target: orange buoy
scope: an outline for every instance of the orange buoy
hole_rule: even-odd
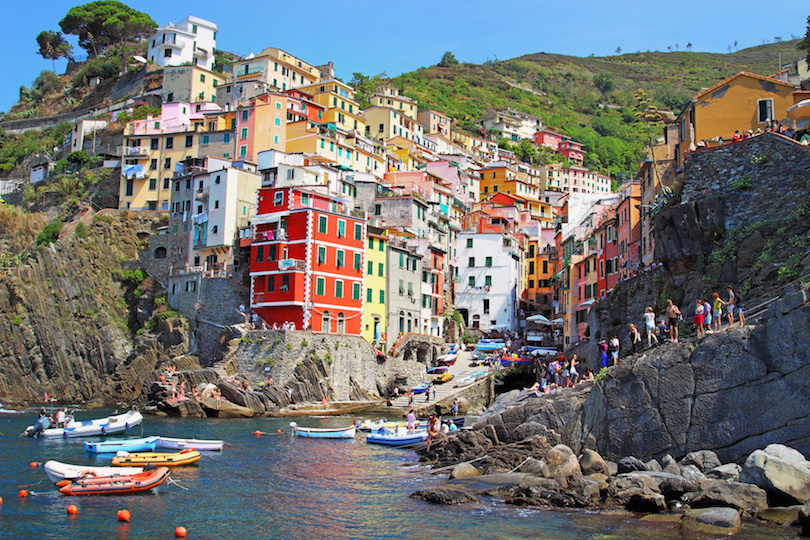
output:
[[[33,460],[30,464],[31,469],[32,468],[36,468],[38,466],[38,462],[34,461]]]
[[[23,489],[18,492],[18,497],[21,498],[27,498],[27,497],[29,493],[28,491]]]
[[[178,526],[175,530],[175,537],[181,538],[185,538],[187,536],[187,532],[185,528],[181,526]]]
[[[1,496],[0,498],[0,505],[4,504],[3,503],[3,500]]]
[[[252,433],[257,436],[263,435],[262,434],[262,432],[258,430],[257,430]]]
[[[74,515],[78,514],[78,510],[77,506],[73,505],[68,505],[66,510],[68,515]]]
[[[282,430],[281,429],[277,429],[277,434],[281,434],[282,432]]]
[[[131,516],[129,511],[127,510],[119,510],[117,514],[117,518],[119,522],[120,521],[129,522]]]

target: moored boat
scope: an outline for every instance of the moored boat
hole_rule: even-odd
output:
[[[141,413],[133,409],[125,413],[92,420],[80,421],[74,419],[72,415],[67,417],[64,428],[48,428],[41,430],[37,430],[34,425],[27,427],[23,434],[30,437],[57,438],[57,437],[68,438],[92,436],[104,436],[127,432],[133,427],[139,425],[143,419]]]
[[[423,383],[421,384],[416,386],[412,388],[413,393],[416,394],[424,393],[426,391],[430,388],[431,384],[427,383]]]
[[[120,451],[133,452],[141,452],[152,451],[155,449],[158,437],[153,435],[152,437],[94,442],[85,442],[84,445],[86,451],[94,453],[116,453]]]
[[[66,495],[110,495],[138,493],[152,489],[163,483],[168,477],[170,473],[168,467],[158,467],[153,470],[149,470],[130,475],[94,476],[90,475],[72,480],[62,480],[59,484],[66,481],[67,485],[61,485],[59,491]]]
[[[113,466],[144,466],[148,465],[165,466],[177,466],[190,464],[197,461],[201,458],[201,454],[194,450],[187,449],[179,452],[171,453],[151,452],[135,453],[131,453],[122,452],[112,460]]]
[[[104,467],[68,464],[52,460],[45,462],[43,469],[50,480],[55,483],[65,479],[69,480],[79,478],[90,473],[98,477],[117,475],[133,475],[143,472],[143,467],[112,467],[108,466]]]
[[[381,418],[377,422],[373,422],[367,419],[361,423],[357,424],[357,430],[364,432],[375,432],[382,428],[390,430],[395,430],[400,427],[407,428],[407,421],[389,421],[385,418]],[[417,419],[416,427],[419,427],[420,423]]]
[[[192,449],[200,451],[221,451],[225,443],[221,440],[189,439],[158,436],[156,442],[155,449],[179,450]]]
[[[298,426],[296,422],[291,422],[290,425],[293,435],[306,438],[337,439],[354,439],[356,432],[356,426],[353,425],[347,428],[338,428],[334,429],[328,428],[308,428]]]
[[[408,433],[405,429],[399,428],[396,430],[390,430],[382,429],[367,435],[366,442],[372,444],[377,444],[389,446],[403,447],[421,443],[426,439],[428,435],[427,430],[418,430],[412,433]]]

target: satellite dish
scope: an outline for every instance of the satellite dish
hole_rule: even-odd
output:
[[[140,63],[145,64],[147,63],[147,60],[143,57],[139,55],[135,55],[134,57],[133,55],[133,59]]]

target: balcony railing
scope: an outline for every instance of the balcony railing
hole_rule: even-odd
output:
[[[207,187],[203,189],[201,189],[196,191],[195,196],[196,199],[201,201],[206,200],[209,198],[210,190],[211,189]]]
[[[148,148],[144,147],[120,146],[116,150],[116,155],[119,155],[123,157],[149,157],[149,152]]]

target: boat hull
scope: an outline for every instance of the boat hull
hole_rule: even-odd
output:
[[[64,480],[70,480],[78,478],[87,473],[92,473],[98,476],[127,475],[133,475],[143,472],[143,467],[103,467],[79,465],[69,464],[51,460],[44,464],[43,469],[50,480],[55,483]]]
[[[34,432],[34,426],[30,426],[26,429],[25,434],[32,437],[36,436],[43,438],[69,438],[95,436],[105,436],[128,432],[133,427],[141,424],[143,417],[139,411],[131,410],[126,413],[93,420],[83,421],[71,421],[65,428],[52,428],[46,429],[36,434]]]
[[[114,466],[144,466],[152,464],[158,466],[176,466],[187,465],[196,462],[201,458],[201,454],[197,451],[185,450],[180,452],[170,453],[147,452],[145,453],[135,453],[123,456],[118,456],[111,461]]]
[[[332,439],[354,439],[356,432],[356,426],[351,426],[350,428],[336,429],[309,428],[297,427],[293,428],[294,434],[300,437],[309,438]]]
[[[416,431],[418,432],[403,435],[389,434],[372,433],[367,436],[366,442],[370,444],[375,444],[398,447],[414,445],[423,442],[428,436],[427,431]]]
[[[168,477],[170,473],[168,467],[159,467],[154,470],[142,472],[134,475],[118,475],[103,477],[88,476],[74,480],[69,484],[62,487],[58,490],[65,495],[83,496],[90,495],[117,495],[137,493],[153,489],[163,483]]]
[[[154,436],[145,438],[118,440],[120,441],[86,442],[84,444],[86,451],[94,453],[116,453],[120,451],[133,452],[143,452],[152,451],[155,449],[158,437]]]
[[[178,450],[193,449],[199,451],[221,451],[225,443],[221,440],[184,439],[158,436],[156,442],[155,449],[168,450]]]

